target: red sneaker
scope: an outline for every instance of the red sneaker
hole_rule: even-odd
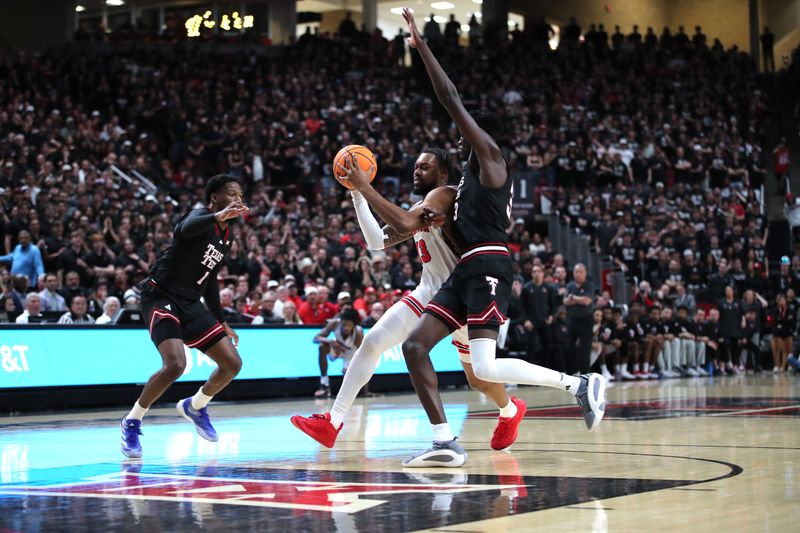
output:
[[[494,431],[491,443],[491,448],[495,450],[502,450],[511,446],[517,440],[519,425],[525,414],[527,407],[524,401],[512,396],[510,400],[517,406],[517,412],[515,416],[510,418],[504,417],[499,417],[499,421]]]
[[[330,413],[323,414],[314,414],[309,417],[305,417],[297,415],[291,417],[291,421],[293,425],[326,447],[331,448],[334,446],[336,439],[343,426],[341,423],[338,429],[332,427]]]

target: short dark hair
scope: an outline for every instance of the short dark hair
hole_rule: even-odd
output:
[[[241,184],[240,180],[234,176],[226,174],[219,174],[210,178],[205,187],[205,192],[206,202],[210,202],[212,194],[217,192],[221,188],[228,183],[235,182]]]
[[[359,321],[358,319],[359,317],[358,312],[354,309],[350,307],[341,313],[340,317],[342,321],[351,321],[357,325]]]
[[[430,148],[426,148],[421,151],[422,154],[430,154],[434,156],[437,163],[443,170],[447,171],[449,168],[448,155],[446,151],[440,148],[432,147]]]
[[[493,112],[485,110],[473,110],[469,113],[481,129],[482,129],[494,139],[497,140],[502,135],[503,129],[503,124],[499,116]]]

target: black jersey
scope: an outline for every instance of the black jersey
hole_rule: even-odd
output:
[[[481,184],[478,176],[467,163],[464,167],[464,173],[458,185],[455,202],[453,219],[455,223],[464,253],[463,258],[472,250],[478,247],[489,245],[506,247],[508,240],[506,231],[510,225],[511,208],[513,193],[513,180],[509,178],[500,188],[490,188]]]
[[[209,280],[216,282],[216,273],[221,266],[223,259],[230,249],[229,227],[223,228],[218,225],[213,214],[206,208],[199,208],[192,211],[177,223],[172,242],[158,259],[150,271],[148,279],[152,279],[160,289],[172,296],[189,301],[196,301],[205,295]],[[209,288],[216,293],[216,301],[220,300],[215,282]]]

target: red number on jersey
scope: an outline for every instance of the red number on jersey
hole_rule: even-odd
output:
[[[416,243],[416,245],[420,259],[423,263],[427,263],[431,261],[431,257],[429,251],[428,253],[427,247],[425,241],[420,239]]]

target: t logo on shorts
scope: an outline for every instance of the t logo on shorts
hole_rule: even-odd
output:
[[[488,283],[490,284],[491,288],[491,295],[496,295],[496,286],[498,285],[499,281],[498,279],[490,276],[486,276],[485,278]]]

